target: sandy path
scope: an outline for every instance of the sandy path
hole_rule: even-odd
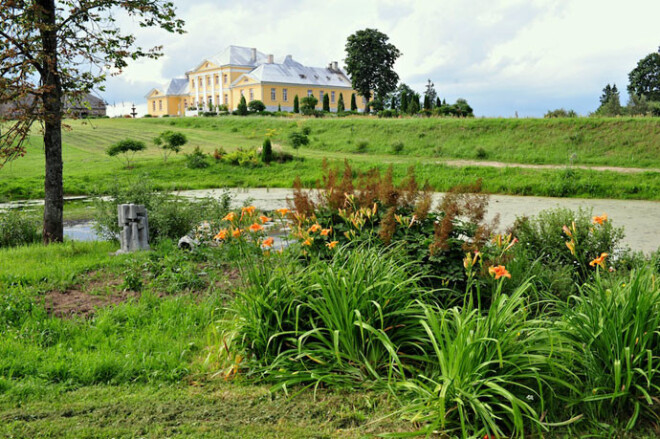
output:
[[[492,161],[478,161],[472,160],[451,159],[443,161],[438,161],[436,163],[454,167],[476,166],[483,167],[489,167],[504,168],[509,167],[533,169],[566,169],[568,165],[538,164],[532,164],[512,163]],[[607,171],[623,173],[633,173],[656,172],[660,172],[659,168],[640,168],[624,167],[604,166],[572,165],[571,168],[598,171]]]
[[[496,214],[500,215],[502,228],[512,224],[517,216],[525,215],[530,216],[537,214],[544,209],[562,207],[575,210],[581,207],[593,209],[594,213],[598,215],[606,212],[615,225],[624,227],[626,234],[624,242],[633,249],[649,253],[660,248],[660,202],[652,201],[563,198],[508,196],[504,195],[492,195],[488,215],[491,219]],[[274,209],[288,206],[285,200],[292,195],[292,190],[277,188],[273,189],[256,188],[252,189],[239,189],[231,190],[236,204],[241,205],[248,200],[259,209]],[[180,195],[198,198],[220,196],[222,189],[206,190],[184,191]],[[437,201],[442,197],[443,193],[435,193],[434,197]]]

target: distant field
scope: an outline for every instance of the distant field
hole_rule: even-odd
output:
[[[617,173],[574,169],[544,170],[469,166],[455,167],[441,165],[442,160],[461,159],[513,163],[567,165],[580,165],[660,168],[660,122],[656,119],[467,119],[418,119],[332,118],[318,119],[254,117],[220,117],[222,118],[103,119],[86,122],[69,121],[70,128],[64,134],[65,192],[72,195],[106,191],[109,185],[127,179],[148,177],[164,189],[193,189],[229,186],[238,187],[254,186],[289,187],[297,174],[310,186],[321,177],[322,158],[338,164],[347,158],[356,169],[363,170],[376,165],[384,169],[392,163],[396,176],[402,177],[410,166],[414,166],[420,179],[427,179],[436,190],[445,190],[456,184],[482,178],[486,189],[492,192],[508,194],[616,198],[660,199],[660,174],[653,172],[624,176]],[[209,153],[220,147],[230,151],[239,147],[254,148],[261,144],[267,129],[276,129],[275,144],[306,160],[251,169],[216,163],[203,170],[187,169],[181,155],[163,163],[160,153],[150,141],[166,128],[184,132],[190,139],[183,152],[189,152],[196,146]],[[30,141],[27,156],[10,163],[0,170],[0,199],[7,200],[43,197],[43,149],[39,134],[35,132]],[[137,156],[135,169],[126,170],[120,161],[105,155],[106,146],[125,138],[134,138],[146,141],[150,148]],[[310,144],[295,153],[288,144],[288,134],[304,126],[311,128]]]

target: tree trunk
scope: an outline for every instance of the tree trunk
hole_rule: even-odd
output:
[[[43,55],[44,72],[42,78],[43,92],[44,130],[45,168],[45,195],[43,233],[43,240],[44,244],[63,241],[63,172],[61,127],[62,113],[62,89],[58,69],[58,58],[57,53],[58,45],[55,27],[55,0],[36,0],[42,10],[40,20],[43,24],[40,31],[43,47]]]

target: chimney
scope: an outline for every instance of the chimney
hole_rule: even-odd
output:
[[[274,58],[273,54],[269,54],[267,58],[267,63],[269,64],[273,64],[274,60]]]
[[[332,64],[332,69],[336,71],[340,70],[339,69],[338,67],[338,63],[337,61],[333,61]]]
[[[255,48],[251,48],[251,61],[252,63],[256,63],[257,57],[257,49]]]

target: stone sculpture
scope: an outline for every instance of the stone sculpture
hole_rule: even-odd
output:
[[[116,253],[127,253],[142,250],[149,250],[148,237],[148,221],[146,208],[142,205],[128,204],[118,205],[118,223],[121,228],[120,239],[121,249]]]

